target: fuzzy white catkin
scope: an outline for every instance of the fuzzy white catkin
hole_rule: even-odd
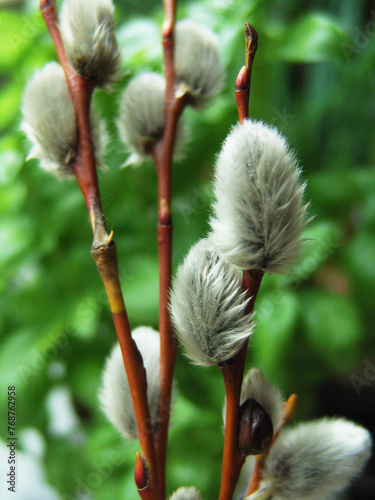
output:
[[[369,432],[362,427],[344,419],[330,419],[326,418],[299,425],[294,429],[290,429],[283,431],[272,447],[266,460],[259,492],[259,499],[263,491],[266,496],[275,500],[284,500],[292,498],[297,498],[301,500],[314,500],[328,497],[333,494],[341,492],[348,487],[352,480],[360,475],[371,453],[371,438]]]
[[[99,394],[99,398],[104,412],[108,419],[121,434],[130,439],[134,439],[138,438],[138,434],[133,404],[119,344],[116,344],[107,359],[103,373],[103,384]],[[160,349],[159,333],[149,327],[139,327],[134,330],[132,335],[142,356],[147,375],[147,393],[150,411],[150,415],[153,426],[156,426],[157,421],[159,394],[160,390],[159,379]]]
[[[72,173],[70,166],[76,155],[77,149],[77,129],[75,111],[63,70],[59,64],[52,62],[36,72],[27,84],[23,95],[22,110],[23,119],[22,128],[33,145],[28,158],[38,158],[43,168],[60,177]]]
[[[104,86],[114,80],[118,71],[120,63],[120,56],[114,32],[114,7],[111,0],[64,0],[61,10],[60,19],[60,28],[65,48],[70,61],[80,74],[94,80],[99,86]]]
[[[233,128],[225,141],[216,163],[214,187],[216,200],[214,204],[214,216],[211,220],[214,242],[223,254],[241,269],[258,270],[270,273],[283,273],[298,256],[300,245],[300,234],[306,223],[306,205],[302,204],[305,185],[301,181],[301,172],[294,154],[289,148],[286,139],[274,128],[261,122],[247,119]]]
[[[267,412],[271,419],[274,431],[278,428],[282,420],[284,403],[282,395],[278,388],[271,384],[264,375],[260,369],[255,368],[251,368],[244,379],[242,385],[240,401],[241,404],[249,398],[256,400]]]
[[[253,326],[251,322],[252,315],[245,315],[245,311],[248,300],[241,287],[242,282],[241,273],[228,261],[219,255],[209,239],[201,239],[190,251],[178,270],[177,275],[173,282],[170,305],[171,316],[177,337],[184,349],[187,356],[197,365],[208,366],[224,362],[233,357],[252,333]]]
[[[170,500],[201,500],[201,496],[199,492],[196,488],[192,487],[180,487],[179,489],[175,491],[169,499]]]
[[[73,176],[72,166],[79,150],[76,117],[73,103],[63,69],[59,64],[52,62],[36,72],[27,84],[23,95],[22,110],[23,119],[22,128],[32,145],[28,158],[37,158],[44,169],[60,178]],[[90,119],[91,123],[91,132],[96,163],[98,167],[104,167],[104,156],[108,140],[108,136],[104,122],[92,111]]]
[[[165,125],[165,79],[156,73],[151,72],[147,72],[139,75],[131,80],[122,95],[120,103],[119,116],[117,123],[121,137],[133,154],[127,163],[140,163],[143,157],[151,153],[151,148],[154,143],[162,137]]]
[[[193,21],[187,19],[176,22],[175,31],[175,50],[174,57],[176,78],[182,89],[189,92],[192,106],[199,107],[219,91],[222,85],[223,77],[223,72],[219,57],[218,42],[216,35],[208,28]]]

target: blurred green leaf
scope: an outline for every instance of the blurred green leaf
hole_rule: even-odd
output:
[[[303,293],[303,316],[304,330],[311,346],[319,355],[323,360],[329,364],[331,368],[340,373],[345,373],[353,368],[353,355],[355,355],[359,339],[363,333],[360,318],[357,310],[350,298],[319,290],[315,291],[307,292]]]
[[[292,348],[294,331],[299,315],[300,307],[298,297],[293,293],[286,290],[276,289],[272,292],[263,295],[257,300],[255,308],[256,312],[255,319],[256,324],[253,336],[249,342],[253,345],[255,365],[262,369],[271,380],[276,380],[281,384],[283,380],[282,371],[281,367],[284,365],[286,353]]]
[[[2,10],[0,13],[0,66],[4,68],[11,68],[14,64],[22,56],[38,35],[39,35],[45,30],[43,19],[38,11],[30,15],[22,15],[10,10]]]
[[[336,252],[340,245],[340,229],[338,225],[331,221],[321,221],[319,222],[310,222],[304,231],[302,237],[303,240],[302,247],[301,257],[297,264],[292,269],[290,275],[285,278],[286,282],[296,287],[301,280],[305,280],[318,270],[324,262],[332,256]]]
[[[283,33],[268,33],[274,40],[273,50],[269,52],[270,57],[284,60],[295,63],[315,63],[338,59],[342,54],[339,44],[342,40],[342,31],[338,23],[331,17],[323,13],[310,12],[291,25],[286,27]]]

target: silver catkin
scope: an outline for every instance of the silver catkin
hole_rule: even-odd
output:
[[[180,487],[179,489],[175,491],[169,499],[170,500],[201,500],[201,496],[199,492],[196,488],[192,487]]]
[[[112,82],[116,77],[120,64],[120,55],[114,31],[114,7],[111,0],[64,0],[61,10],[60,21],[60,27],[66,52],[71,62],[80,74],[95,81],[100,86],[104,86]]]
[[[175,32],[175,49],[174,58],[176,79],[182,91],[186,90],[189,94],[191,98],[191,105],[199,107],[206,103],[209,99],[221,89],[223,78],[223,70],[220,61],[217,36],[210,29],[206,27],[188,19],[184,19],[176,23]]]
[[[184,262],[179,268],[176,277],[173,281],[173,290],[171,294],[170,308],[172,320],[178,339],[181,343],[187,356],[197,365],[207,366],[224,362],[233,357],[239,350],[252,333],[251,315],[246,315],[245,311],[248,300],[242,290],[242,282],[241,273],[228,261],[219,255],[209,239],[203,239],[191,249]]]
[[[119,109],[119,116],[117,122],[121,138],[126,144],[132,155],[128,163],[140,163],[144,157],[150,154],[152,146],[162,137],[165,125],[165,79],[156,73],[151,72],[147,72],[139,75],[131,80],[121,97]]]
[[[32,145],[28,158],[34,158],[39,159],[41,167],[60,178],[73,176],[72,166],[79,150],[76,115],[66,79],[62,68],[59,64],[52,62],[36,72],[27,84],[23,95],[22,108],[23,121],[21,126]],[[92,145],[97,166],[104,167],[104,158],[108,137],[104,123],[93,111],[90,118],[91,122]]]
[[[103,383],[102,388],[99,394],[99,398],[104,412],[108,419],[121,434],[130,439],[134,439],[138,438],[138,433],[133,404],[119,344],[116,344],[106,361],[105,367],[103,373]],[[142,356],[147,375],[147,393],[150,411],[150,416],[155,429],[157,423],[158,406],[160,387],[159,380],[160,346],[159,333],[148,327],[139,327],[134,330],[132,335]]]
[[[241,269],[260,270],[269,273],[282,273],[292,264],[299,254],[301,232],[306,223],[306,205],[302,204],[305,185],[301,180],[301,172],[294,154],[290,149],[285,138],[274,128],[259,121],[246,120],[234,127],[225,141],[216,163],[214,187],[216,200],[213,206],[214,214],[211,220],[212,238],[215,244],[225,256]]]
[[[326,418],[299,425],[294,429],[288,429],[283,431],[272,447],[266,460],[259,492],[269,492],[269,498],[276,500],[285,500],[291,498],[297,498],[303,500],[314,500],[318,498],[326,498],[333,494],[342,492],[362,471],[371,453],[371,440],[369,432],[361,426],[341,418],[333,419]]]
[[[53,62],[48,64],[42,69],[37,71],[27,84],[23,95],[22,108],[23,121],[22,128],[33,145],[28,158],[38,158],[44,169],[60,177],[72,174],[71,165],[77,155],[77,129],[76,118],[73,104],[63,70],[59,64]]]

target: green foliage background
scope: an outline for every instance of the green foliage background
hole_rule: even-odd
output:
[[[187,109],[185,119],[189,137],[183,159],[175,164],[173,206],[175,229],[174,266],[180,262],[190,246],[206,233],[212,195],[211,181],[214,158],[231,126],[237,119],[233,89],[235,77],[244,60],[243,26],[246,20],[256,27],[260,40],[252,77],[251,116],[276,125],[289,138],[303,165],[312,220],[306,232],[303,256],[288,276],[266,277],[257,302],[257,328],[249,350],[248,366],[258,366],[287,394],[298,392],[300,401],[297,419],[309,418],[318,411],[318,388],[328,380],[337,380],[362,405],[350,378],[353,374],[363,377],[364,359],[374,359],[375,235],[375,137],[374,12],[364,0],[297,1],[265,0],[180,1],[177,17],[189,17],[211,27],[219,35],[226,76],[224,89],[201,114]],[[21,432],[34,428],[45,448],[41,456],[48,482],[63,499],[80,498],[78,492],[85,490],[98,500],[111,498],[136,499],[132,471],[137,443],[124,443],[102,416],[97,396],[104,359],[116,339],[100,279],[90,256],[91,232],[83,200],[74,182],[60,183],[40,169],[35,160],[24,163],[29,148],[19,129],[21,92],[32,73],[56,56],[34,1],[25,5],[0,10],[0,247],[0,320],[1,340],[0,363],[1,438],[5,439],[7,385],[16,385],[19,452],[24,446]],[[122,77],[111,93],[96,92],[96,106],[106,120],[112,139],[107,159],[108,171],[100,174],[102,195],[109,226],[113,227],[118,248],[124,293],[132,326],[144,324],[157,327],[156,178],[151,161],[140,168],[119,169],[127,155],[117,136],[115,122],[119,93],[131,76],[145,69],[161,70],[160,27],[164,16],[158,1],[137,2],[117,1],[118,39],[123,52]],[[218,370],[195,368],[179,355],[176,376],[178,390],[170,435],[168,481],[169,492],[181,485],[196,485],[206,500],[217,499],[221,461],[223,388]],[[53,431],[47,401],[60,389],[67,390],[76,419],[68,431],[60,435]],[[365,387],[375,393],[368,379]]]

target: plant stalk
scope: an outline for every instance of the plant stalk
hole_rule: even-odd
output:
[[[238,353],[231,361],[231,363],[220,366],[223,376],[226,394],[226,414],[223,457],[221,480],[221,486],[219,500],[232,500],[233,494],[245,459],[241,453],[238,446],[238,433],[239,417],[240,399],[248,342],[246,341],[244,345]],[[256,297],[260,287],[263,273],[258,271],[248,271],[243,273],[243,288],[251,299],[248,304],[245,313],[250,315],[253,311]]]
[[[176,97],[174,66],[174,31],[176,2],[172,0],[164,0],[165,18],[162,29],[163,47],[166,84],[166,123],[163,137],[154,147],[152,152],[158,179],[158,226],[157,231],[158,239],[159,277],[159,321],[160,343],[160,391],[158,425],[155,440],[161,495],[165,497],[165,480],[168,434],[173,378],[177,348],[176,340],[171,329],[169,309],[169,294],[171,283],[172,261],[172,240],[173,228],[171,208],[171,182],[173,154],[178,121],[189,100],[186,95]]]
[[[147,478],[147,485],[143,488],[141,497],[148,500],[160,500],[156,457],[147,394],[147,379],[141,355],[132,337],[121,288],[118,269],[116,246],[113,240],[113,231],[109,235],[107,230],[101,202],[90,122],[90,113],[91,99],[95,84],[77,73],[67,58],[58,26],[56,6],[54,0],[41,0],[40,5],[41,12],[53,40],[59,60],[64,70],[76,112],[78,137],[78,152],[73,168],[78,183],[85,200],[89,214],[94,236],[91,252],[103,281],[107,294],[117,334],[123,357],[130,390],[133,402],[144,465]]]

